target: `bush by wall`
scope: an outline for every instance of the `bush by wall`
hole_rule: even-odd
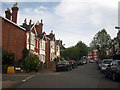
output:
[[[40,67],[40,63],[39,59],[36,55],[32,54],[31,53],[30,58],[27,57],[24,59],[22,64],[24,69],[27,70],[29,69],[31,71],[38,71]]]

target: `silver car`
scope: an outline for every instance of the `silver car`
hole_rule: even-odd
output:
[[[100,70],[103,72],[105,71],[108,66],[109,64],[110,66],[110,63],[114,60],[110,59],[104,59],[101,64]]]

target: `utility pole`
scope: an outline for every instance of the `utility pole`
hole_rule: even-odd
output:
[[[29,66],[30,61],[30,57],[31,45],[31,22],[32,22],[30,18],[29,27],[29,48],[28,61],[28,73],[30,70],[29,71],[30,64]]]

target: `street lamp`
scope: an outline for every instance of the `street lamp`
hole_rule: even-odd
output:
[[[120,27],[115,27],[115,29],[120,29]]]

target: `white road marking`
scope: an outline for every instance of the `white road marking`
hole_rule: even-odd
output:
[[[37,76],[37,75],[40,73],[36,74],[26,78],[27,79],[22,80],[22,82],[24,82],[32,78],[33,77]]]

